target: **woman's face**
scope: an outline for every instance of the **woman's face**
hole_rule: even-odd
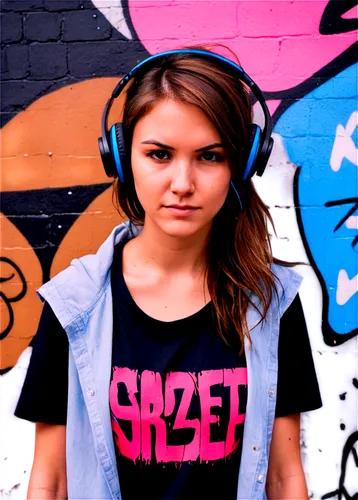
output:
[[[133,134],[131,158],[135,186],[138,198],[145,212],[145,225],[154,224],[165,233],[172,236],[183,237],[191,236],[199,232],[209,232],[213,218],[224,204],[229,188],[231,176],[226,152],[221,143],[220,135],[209,119],[198,107],[171,99],[163,99],[146,115],[137,122]]]

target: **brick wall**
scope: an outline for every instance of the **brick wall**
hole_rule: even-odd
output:
[[[245,69],[264,90],[275,124],[275,149],[264,177],[255,181],[256,188],[270,209],[276,223],[277,237],[272,240],[275,256],[308,263],[297,270],[306,276],[300,294],[307,322],[324,404],[322,410],[301,416],[302,452],[311,498],[353,497],[358,491],[356,480],[357,404],[357,300],[358,278],[356,260],[358,219],[357,208],[357,23],[355,6],[348,0],[284,1],[200,0],[2,0],[1,7],[1,256],[0,300],[1,304],[0,365],[1,415],[9,430],[1,435],[0,474],[0,492],[12,498],[24,498],[32,460],[34,425],[15,419],[12,415],[25,373],[41,308],[35,293],[36,288],[67,265],[73,257],[94,251],[120,218],[112,206],[110,185],[99,160],[97,144],[103,107],[120,76],[151,53],[193,43],[222,42],[235,51]],[[121,99],[114,107],[111,120],[119,120]]]

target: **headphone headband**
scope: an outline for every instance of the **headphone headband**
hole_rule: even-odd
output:
[[[108,176],[114,176],[112,162],[113,160],[110,145],[108,127],[108,118],[110,110],[114,101],[121,93],[125,87],[132,79],[135,80],[154,67],[171,56],[184,54],[193,55],[198,55],[209,60],[214,60],[221,64],[228,66],[236,72],[240,80],[244,82],[249,88],[260,104],[264,113],[265,121],[264,129],[262,131],[256,126],[260,133],[256,133],[252,140],[253,144],[249,156],[252,156],[252,161],[245,170],[244,179],[250,177],[255,173],[260,176],[263,174],[270,154],[273,146],[273,139],[271,138],[272,128],[272,123],[270,114],[263,95],[261,91],[257,85],[245,71],[237,64],[221,55],[212,52],[199,49],[179,49],[162,52],[153,55],[142,61],[135,66],[121,79],[112,92],[112,94],[105,106],[102,118],[101,128],[102,136],[99,140],[99,147],[105,170]]]

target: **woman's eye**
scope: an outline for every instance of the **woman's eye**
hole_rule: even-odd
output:
[[[164,161],[172,159],[169,152],[164,150],[159,149],[157,150],[153,150],[146,153],[146,156],[152,158],[153,160],[160,161]],[[221,162],[225,159],[223,157],[220,153],[214,152],[204,152],[200,157],[201,160],[211,163],[212,162]]]
[[[202,157],[204,161],[213,162],[222,162],[223,160],[223,159],[222,155],[216,152],[206,152],[202,154]]]
[[[147,153],[146,156],[150,157],[155,160],[165,160],[169,159],[169,156],[167,152],[163,150],[154,150]]]

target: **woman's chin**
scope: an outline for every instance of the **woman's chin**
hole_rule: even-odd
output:
[[[177,220],[173,219],[175,220],[157,221],[157,227],[164,233],[169,236],[179,238],[187,238],[203,232],[203,231],[208,230],[210,225],[206,224],[200,224],[196,221],[184,220]]]

